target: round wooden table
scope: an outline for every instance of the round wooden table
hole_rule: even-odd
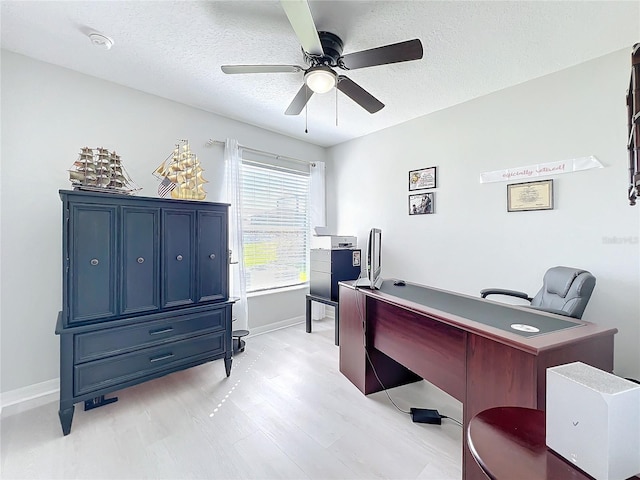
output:
[[[519,407],[497,407],[483,411],[471,419],[467,431],[467,438],[470,451],[484,473],[492,480],[551,480],[592,480],[592,478],[547,448],[546,443],[545,411]]]

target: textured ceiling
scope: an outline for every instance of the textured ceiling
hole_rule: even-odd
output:
[[[305,133],[305,112],[298,116],[284,116],[284,112],[302,84],[302,73],[224,75],[219,66],[226,64],[304,64],[298,42],[279,1],[1,1],[1,48],[41,60],[324,146],[337,144],[627,47],[640,41],[640,1],[593,1],[310,1],[310,7],[318,30],[328,30],[343,38],[344,54],[419,37],[425,47],[423,60],[356,70],[345,73],[387,106],[372,116],[343,94],[334,91],[313,97],[308,104],[308,133]],[[87,35],[95,30],[114,39],[115,44],[109,52],[93,47]]]

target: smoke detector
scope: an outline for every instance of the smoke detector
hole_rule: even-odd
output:
[[[100,48],[105,50],[109,50],[113,46],[114,42],[112,39],[102,34],[94,32],[88,35],[93,45]]]

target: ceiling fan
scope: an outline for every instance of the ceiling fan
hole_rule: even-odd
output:
[[[286,115],[299,115],[314,93],[326,93],[334,87],[346,95],[370,113],[376,113],[385,105],[356,83],[344,75],[338,74],[335,69],[349,70],[421,59],[423,55],[422,43],[419,39],[415,39],[343,55],[343,42],[336,34],[324,31],[317,31],[307,0],[281,0],[281,3],[302,47],[304,60],[310,66],[306,68],[298,65],[222,65],[221,70],[227,74],[266,73],[291,73],[304,72],[304,83],[285,112]]]

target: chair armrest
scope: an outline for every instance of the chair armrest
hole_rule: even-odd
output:
[[[489,295],[497,294],[502,295],[506,295],[515,297],[527,300],[527,301],[531,302],[532,298],[527,295],[526,293],[512,290],[492,288],[488,288],[490,289],[485,289],[481,290],[481,298],[485,298]]]

